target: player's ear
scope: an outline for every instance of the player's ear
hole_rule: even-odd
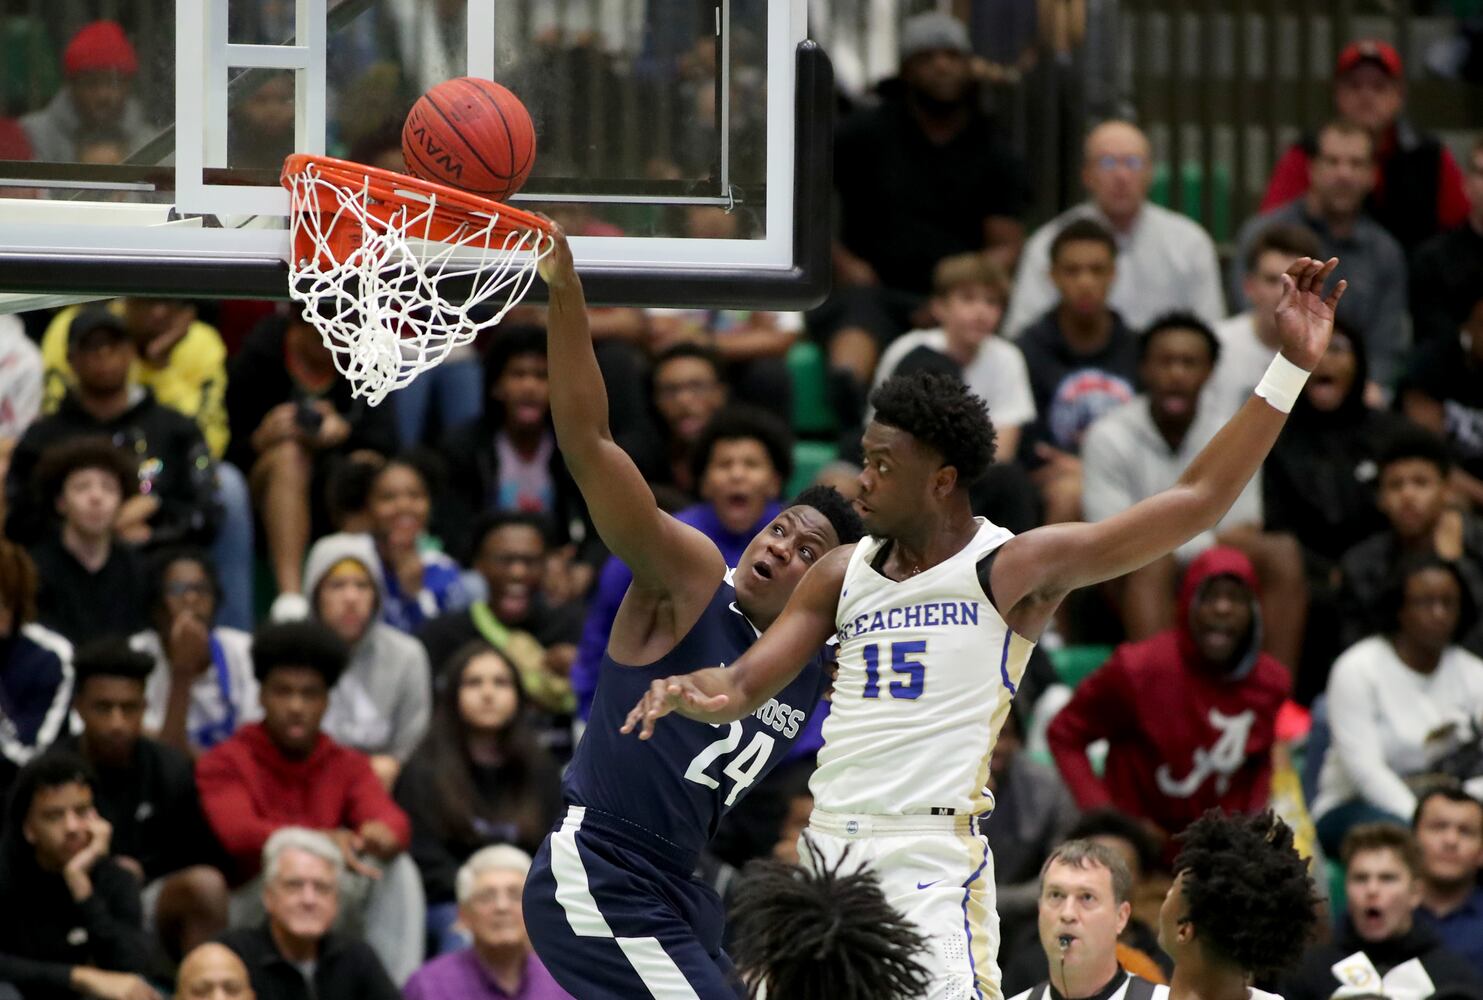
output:
[[[933,497],[938,500],[945,500],[956,489],[958,475],[956,467],[949,465],[944,465],[937,470],[933,482]]]

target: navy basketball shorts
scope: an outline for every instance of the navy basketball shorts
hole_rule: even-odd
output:
[[[569,806],[565,818],[541,846],[525,884],[523,907],[525,923],[536,953],[561,986],[579,1000],[732,1000],[746,994],[721,946],[725,911],[715,891],[693,876],[694,857],[613,817],[578,806]]]

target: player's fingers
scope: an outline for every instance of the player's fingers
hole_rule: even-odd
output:
[[[1315,278],[1314,290],[1320,292],[1329,278],[1334,272],[1338,265],[1339,261],[1337,257],[1332,257],[1323,263]]]
[[[724,707],[730,699],[724,694],[718,694],[713,696],[707,695],[702,692],[693,689],[686,692],[686,699],[692,707],[705,711],[715,711]]]
[[[645,699],[641,699],[627,715],[624,722],[620,727],[620,733],[625,734],[631,733],[636,725],[643,716],[645,709]]]
[[[1347,289],[1347,280],[1341,279],[1330,294],[1325,300],[1326,303],[1330,309],[1336,308],[1339,301]]]

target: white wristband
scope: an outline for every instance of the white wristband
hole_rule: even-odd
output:
[[[1299,367],[1279,352],[1274,358],[1255,390],[1255,394],[1264,399],[1274,408],[1285,414],[1289,413],[1302,391],[1311,373]]]

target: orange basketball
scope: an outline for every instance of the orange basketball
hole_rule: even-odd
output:
[[[436,85],[419,99],[406,119],[402,134],[402,152],[409,171],[420,178],[457,187],[494,200],[505,200],[520,189],[534,164],[536,139],[531,117],[522,102],[507,88],[488,80],[464,76]]]

